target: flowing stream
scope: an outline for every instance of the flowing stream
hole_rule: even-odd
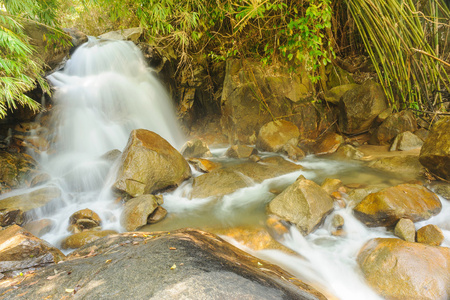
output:
[[[70,215],[81,209],[88,208],[98,213],[102,220],[102,228],[123,231],[119,222],[121,207],[110,191],[117,166],[102,155],[114,149],[123,150],[132,129],[143,128],[157,132],[179,150],[185,141],[177,123],[170,100],[165,91],[147,66],[138,48],[132,42],[99,40],[92,38],[87,43],[81,46],[67,63],[64,70],[50,75],[49,79],[55,88],[53,113],[50,122],[54,137],[53,153],[43,154],[38,158],[42,166],[53,178],[51,184],[56,185],[63,191],[61,199],[53,208],[41,211],[38,216],[53,219],[56,225],[53,230],[42,237],[54,245],[59,245],[60,241],[69,235],[67,228]],[[293,226],[279,241],[299,255],[290,254],[277,250],[253,251],[229,238],[230,242],[261,258],[282,266],[299,278],[338,299],[380,299],[364,282],[356,263],[356,257],[359,250],[366,241],[375,237],[393,237],[392,233],[380,228],[368,229],[353,217],[351,207],[343,208],[336,207],[332,215],[328,216],[323,226],[305,238]],[[305,169],[241,189],[220,199],[190,199],[185,196],[193,188],[190,180],[174,191],[164,194],[164,206],[169,212],[168,218],[159,223],[144,227],[146,231],[175,229],[184,227],[211,228],[227,228],[239,226],[259,226],[265,222],[265,206],[274,196],[269,190],[275,186],[281,188],[289,186],[300,174],[320,184],[325,177],[338,178],[345,183],[353,182],[392,185],[401,181],[374,173],[357,163],[344,162],[308,157],[300,162]],[[444,229],[446,237],[444,246],[450,246],[450,206],[443,200],[444,207],[440,215],[417,226],[433,223]],[[336,212],[344,217],[346,236],[338,237],[331,234],[331,218]],[[224,160],[226,148],[212,149],[214,160]],[[201,175],[193,170],[194,176]]]

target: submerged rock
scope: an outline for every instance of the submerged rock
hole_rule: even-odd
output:
[[[184,229],[173,232],[145,233],[127,233],[110,236],[94,242],[72,253],[68,260],[53,267],[49,267],[32,275],[20,278],[20,288],[14,289],[7,286],[0,286],[0,294],[9,298],[30,300],[48,298],[58,299],[72,295],[66,289],[74,289],[75,298],[110,299],[205,299],[215,298],[220,299],[277,299],[326,300],[325,296],[280,268],[265,261],[254,257],[238,249],[216,236],[203,231],[188,229]],[[8,285],[12,284],[18,279],[11,279]]]
[[[450,180],[450,117],[444,117],[433,125],[428,137],[422,147],[419,158],[420,163],[433,173],[447,180]]]
[[[286,144],[297,145],[300,134],[298,127],[294,124],[290,122],[282,120],[273,121],[266,124],[260,129],[256,143],[256,147],[263,151],[276,152],[280,150]]]
[[[432,246],[416,243],[407,242],[399,239],[385,238],[378,238],[371,240],[364,245],[358,254],[357,261],[361,269],[368,284],[377,291],[380,295],[386,299],[422,299],[445,300],[450,298],[450,248]]]
[[[294,224],[303,235],[307,235],[318,227],[322,223],[324,219],[333,209],[333,201],[326,191],[312,181],[308,180],[301,176],[291,185],[269,203],[267,208],[269,214],[273,214],[281,218]]]
[[[21,227],[16,225],[13,225],[0,231],[0,272],[19,270],[33,267],[42,266],[59,262],[65,258],[61,251],[47,243],[47,242],[36,237]]]
[[[132,131],[126,147],[122,155],[122,163],[118,172],[117,180],[114,184],[114,188],[131,196],[136,197],[140,195],[147,194],[166,189],[170,187],[177,186],[192,175],[189,165],[180,153],[161,137],[155,133],[144,129],[140,129]]]
[[[393,174],[397,175],[402,178],[411,180],[412,179],[416,179],[424,175],[425,169],[419,161],[419,157],[412,155],[407,155],[405,156],[396,156],[379,158],[372,161],[368,164],[369,167],[375,169],[386,172],[395,173]]]
[[[386,188],[378,192],[370,194],[366,197],[354,209],[354,213],[357,218],[366,225],[371,227],[382,226],[393,226],[402,218],[407,218],[415,222],[428,219],[433,216],[438,214],[441,210],[442,206],[438,196],[423,186],[415,184],[402,184],[397,186]]]

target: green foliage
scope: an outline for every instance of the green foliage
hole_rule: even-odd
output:
[[[62,32],[53,27],[57,25],[56,20],[56,15],[57,1],[21,0],[0,0],[0,118],[5,117],[7,110],[17,108],[17,104],[29,107],[34,110],[39,110],[39,104],[25,94],[26,92],[35,88],[37,84],[41,87],[43,91],[49,93],[50,91],[48,84],[41,76],[43,73],[43,62],[38,60],[35,52],[23,30],[23,22],[33,22],[47,27],[54,33],[47,36],[50,45],[52,40],[55,42],[61,38]]]

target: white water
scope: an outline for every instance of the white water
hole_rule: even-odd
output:
[[[116,168],[112,163],[100,158],[106,152],[115,149],[124,150],[131,129],[145,128],[158,133],[179,149],[184,140],[177,126],[168,97],[145,64],[142,56],[137,48],[130,42],[109,42],[93,40],[77,50],[62,72],[52,74],[49,78],[56,89],[54,103],[52,122],[56,142],[53,146],[56,152],[43,155],[40,159],[42,166],[53,177],[52,184],[59,186],[63,192],[62,200],[50,211],[43,211],[40,216],[53,219],[57,226],[42,238],[56,245],[69,234],[67,228],[70,215],[80,209],[88,208],[98,213],[103,221],[102,228],[123,231],[118,222],[122,207],[114,202],[114,197],[110,192]],[[279,241],[302,256],[296,256],[276,250],[253,251],[242,245],[238,245],[257,256],[280,265],[299,278],[325,290],[328,294],[344,300],[361,299],[380,299],[363,281],[356,264],[357,253],[364,243],[371,238],[393,236],[383,229],[368,229],[353,217],[350,207],[344,209],[336,207],[335,213],[341,214],[345,220],[346,237],[336,237],[331,234],[330,215],[322,227],[305,238],[294,228]],[[267,180],[260,184],[250,182],[250,186],[222,198],[190,199],[187,196],[192,188],[191,182],[186,182],[173,192],[164,194],[164,206],[169,212],[168,218],[160,223],[149,226],[144,230],[171,230],[187,226],[198,227],[230,227],[264,222],[265,206],[274,196],[269,190],[275,187],[285,187],[293,182],[300,174],[319,183],[326,177],[339,178],[357,176],[354,182],[392,183],[391,179],[376,177],[361,170],[359,165],[309,157],[301,162],[305,170]],[[445,245],[450,246],[450,205],[444,202],[444,209],[440,215],[428,221],[416,224],[418,228],[429,223],[440,225],[445,231]],[[215,159],[222,160],[226,149],[212,149]]]

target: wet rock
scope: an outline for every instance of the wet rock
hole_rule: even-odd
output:
[[[377,116],[387,108],[387,100],[383,90],[379,84],[372,81],[366,81],[363,85],[348,91],[341,97],[339,104],[339,125],[342,132],[348,134],[352,134],[361,133],[369,129]]]
[[[81,45],[87,42],[88,40],[88,39],[87,35],[76,28],[72,27],[73,28],[64,28],[63,30],[72,37],[72,42],[73,48],[76,48]]]
[[[134,231],[139,228],[147,224],[149,216],[153,213],[158,206],[158,202],[157,198],[153,195],[143,195],[132,199],[125,203],[124,209],[121,215],[121,225],[128,231]]]
[[[325,101],[326,101],[333,104],[338,105],[341,97],[348,91],[358,87],[360,85],[352,83],[351,83],[349,84],[339,85],[332,88],[326,92],[325,91],[324,97]]]
[[[441,210],[442,205],[438,197],[433,192],[422,186],[414,184],[402,184],[397,186],[386,188],[378,192],[370,194],[354,208],[354,213],[357,218],[366,225],[371,227],[382,226],[393,226],[402,218],[407,218],[415,222],[428,219],[432,216],[437,215]]]
[[[3,151],[0,151],[0,194],[4,190],[9,191],[7,190],[22,187],[26,187],[28,182],[31,178],[34,172],[38,167],[37,162],[30,156],[26,154],[20,153],[11,153]]]
[[[132,131],[127,145],[122,155],[122,163],[118,172],[117,180],[114,184],[114,188],[118,190],[126,193],[132,197],[136,197],[140,195],[147,194],[166,189],[170,187],[177,186],[192,175],[189,165],[179,152],[174,148],[165,140],[154,132],[142,129]]]
[[[335,214],[332,219],[331,223],[333,228],[336,230],[342,229],[344,225],[345,221],[343,217],[339,214]]]
[[[286,155],[288,158],[294,161],[298,161],[302,159],[306,156],[305,152],[300,148],[297,146],[296,146],[289,144],[285,144],[278,152],[278,153]]]
[[[32,213],[34,209],[43,207],[52,201],[60,197],[61,192],[58,188],[54,187],[45,187],[25,194],[18,195],[10,197],[0,200],[0,220],[4,226],[14,224],[22,225],[24,214]]]
[[[212,171],[221,167],[222,166],[218,163],[216,163],[206,159],[196,158],[191,158],[187,160],[196,170],[204,173],[208,173]]]
[[[80,210],[72,214],[69,219],[69,223],[72,227],[73,232],[81,232],[83,231],[92,229],[92,228],[100,226],[101,222],[101,220],[97,213],[91,210],[86,208],[87,209]]]
[[[263,159],[261,161],[257,162],[250,161],[220,169],[213,170],[212,172],[194,178],[191,198],[205,198],[211,196],[221,196],[232,193],[238,189],[253,185],[255,182],[259,183],[264,180],[292,172],[302,169],[302,167],[291,162],[286,161],[281,157],[276,156]]]
[[[342,186],[343,188],[343,183],[341,180],[337,179],[330,178],[326,178],[322,183],[321,187],[330,195],[334,192],[338,191]]]
[[[47,219],[39,219],[41,220],[37,220],[29,222],[22,226],[25,230],[29,231],[32,234],[37,237],[41,237],[43,235],[47,233],[53,228],[55,224],[53,220]]]
[[[450,117],[443,117],[433,125],[428,137],[422,147],[419,158],[420,163],[433,173],[447,180],[450,180]]]
[[[322,223],[324,219],[333,209],[333,201],[326,191],[312,181],[308,180],[301,176],[291,185],[269,203],[267,208],[269,214],[273,214],[278,216],[283,219],[292,223],[296,226],[303,235],[306,235],[313,231]]]
[[[261,129],[260,129],[256,143],[256,147],[263,151],[276,152],[280,150],[285,144],[290,144],[295,146],[298,142],[298,140],[300,133],[298,127],[292,123],[287,121],[281,120],[266,123]]]
[[[382,171],[394,173],[396,175],[406,180],[416,179],[424,175],[425,169],[421,164],[418,157],[414,155],[407,155],[405,156],[396,156],[379,158],[372,161],[368,164],[369,167],[375,169]]]
[[[51,177],[48,173],[40,173],[35,176],[34,176],[32,180],[31,179],[30,187],[35,187],[41,185],[42,185],[49,182],[52,178]]]
[[[56,263],[64,259],[66,257],[60,251],[46,242],[36,237],[21,227],[13,224],[12,226],[0,231],[0,272],[19,270]]]
[[[334,156],[335,157],[341,159],[349,159],[358,160],[364,157],[364,153],[359,150],[353,146],[351,145],[341,145],[336,152]]]
[[[212,157],[212,155],[208,146],[205,142],[199,139],[193,139],[195,140],[188,141],[182,148],[181,152],[184,157],[191,158],[193,158]]]
[[[134,27],[136,28],[131,28],[114,31],[108,32],[103,34],[98,37],[102,39],[121,40],[126,40],[135,42],[139,39],[143,32],[143,28],[139,27]]]
[[[411,111],[404,110],[400,112],[390,115],[374,132],[371,137],[370,143],[372,144],[389,145],[394,138],[401,133],[408,131],[413,132],[417,130],[417,123],[415,117]]]
[[[448,299],[450,292],[450,249],[443,247],[438,247],[415,243],[408,242],[398,239],[378,238],[371,240],[365,244],[358,254],[357,261],[361,269],[368,284],[385,299]]]
[[[416,234],[414,222],[409,219],[401,218],[397,223],[395,227],[394,232],[395,236],[396,236],[408,242],[415,242],[415,238]]]
[[[112,149],[114,150],[111,150],[102,155],[101,158],[109,162],[115,162],[122,154],[122,152],[121,151],[117,149]]]
[[[423,141],[418,137],[410,131],[406,131],[397,135],[392,144],[389,150],[392,151],[406,151],[419,148],[423,145]]]
[[[234,158],[248,158],[252,155],[255,155],[259,152],[254,148],[249,146],[243,145],[233,145],[227,150],[225,154],[227,157]]]
[[[434,185],[433,183],[432,188],[435,192],[436,193],[441,196],[447,200],[450,200],[450,183],[440,182],[434,182]]]
[[[427,245],[436,246],[440,246],[444,240],[444,236],[442,230],[438,227],[435,225],[430,224],[423,227],[418,230],[417,229],[417,234],[416,238],[418,243],[429,244]]]
[[[364,198],[366,198],[369,194],[377,192],[387,187],[384,185],[371,185],[369,186],[361,187],[353,189],[349,192],[348,193],[348,199],[351,203],[356,204],[360,203]],[[347,187],[349,186],[348,184]]]
[[[31,300],[49,298],[59,299],[71,295],[66,292],[66,288],[76,288],[76,298],[108,299],[182,299],[210,299],[212,295],[218,299],[291,299],[326,300],[323,295],[280,268],[265,261],[254,257],[240,250],[214,235],[198,230],[184,229],[172,232],[146,233],[127,233],[109,236],[73,252],[68,260],[55,266],[51,266],[38,273],[20,278],[20,288],[16,289],[4,285],[0,287],[0,294],[11,299],[24,299]],[[46,279],[52,275],[52,280]]]
[[[117,232],[113,230],[106,230],[102,231],[85,231],[77,233],[74,234],[64,239],[61,243],[61,248],[64,249],[76,249],[86,245],[92,242],[101,238],[109,235],[116,234]]]
[[[317,143],[313,152],[317,155],[331,154],[337,151],[340,146],[344,143],[344,138],[340,135],[336,133],[332,132],[328,132],[330,133],[325,134]]]
[[[148,224],[153,224],[158,222],[162,220],[166,217],[167,213],[167,210],[161,206],[159,206],[148,216],[147,223]]]

